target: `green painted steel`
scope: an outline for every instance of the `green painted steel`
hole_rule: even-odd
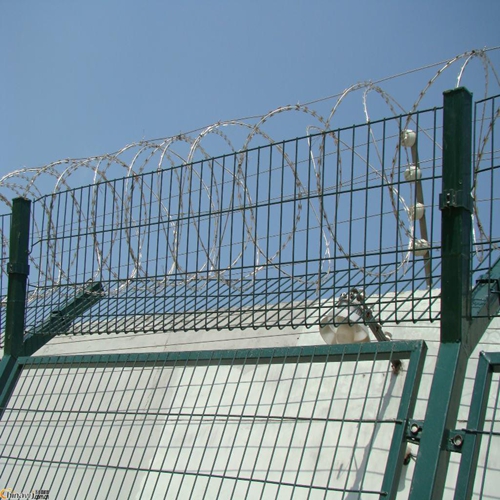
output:
[[[470,500],[472,496],[479,454],[481,435],[476,432],[481,430],[483,426],[487,408],[488,398],[491,386],[492,376],[495,365],[488,354],[481,353],[479,359],[467,425],[468,432],[466,432],[465,438],[463,443],[461,461],[457,481],[454,500]],[[500,358],[497,354],[497,364],[496,369],[500,368]]]
[[[472,200],[470,196],[471,188],[472,134],[472,95],[463,87],[444,93],[443,122],[443,165],[442,192],[440,199],[442,217],[441,240],[442,249],[441,308],[441,342],[463,342],[467,330],[470,311],[470,288],[472,224],[471,217]]]
[[[12,356],[7,354],[0,360],[0,420],[2,416],[17,382],[22,367],[18,360]]]
[[[443,185],[440,203],[442,214],[442,242],[441,341],[424,424],[410,496],[411,500],[442,499],[444,490],[450,455],[444,443],[447,430],[455,428],[468,358],[463,343],[467,334],[470,309],[471,238],[472,233],[470,192],[471,188],[472,132],[472,96],[465,88],[459,88],[444,93],[443,122]]]
[[[7,266],[9,258],[8,253],[4,252],[0,252],[0,300],[2,304],[5,304],[7,299],[8,279]],[[11,213],[0,215],[0,233],[7,236],[10,232]],[[5,333],[5,314],[0,314],[0,349],[4,347]]]
[[[393,435],[389,456],[385,470],[382,491],[385,493],[383,498],[396,499],[401,472],[404,464],[404,459],[407,447],[406,430],[408,424],[413,416],[425,360],[425,355],[427,348],[423,343],[420,350],[415,350],[412,354],[408,365],[404,388],[398,412],[397,419],[398,424]]]
[[[23,341],[25,321],[27,280],[29,272],[28,258],[29,254],[30,222],[30,212],[31,202],[23,198],[15,198],[12,205],[12,216],[10,234],[10,248],[8,268],[9,277],[5,331],[5,353],[16,357],[23,354]]]
[[[375,359],[387,361],[394,359],[409,359],[417,353],[426,352],[424,341],[398,341],[394,342],[372,343],[363,344],[361,350],[359,344],[330,345],[294,347],[226,350],[210,350],[146,353],[139,353],[98,355],[32,356],[24,356],[17,359],[22,366],[31,366],[42,367],[79,364],[92,365],[107,365],[111,364],[125,365],[140,363],[146,365],[160,362],[166,365],[182,363],[193,363],[198,366],[208,363],[213,363],[216,359],[221,365],[226,363],[233,364],[242,360],[248,361],[268,360],[272,363],[281,364],[285,358],[289,363],[308,363],[313,362],[324,363],[327,358],[331,362],[338,362],[369,361]],[[421,353],[415,359],[420,360]]]
[[[446,450],[445,440],[447,436],[447,430],[456,428],[456,419],[460,402],[460,397],[468,359],[459,342],[440,344],[438,356],[436,363],[426,414],[422,430],[410,496],[411,499],[442,499],[447,473],[450,452]]]
[[[4,355],[0,363],[0,417],[4,412],[6,406],[19,377],[20,369],[17,358],[23,354],[23,343],[25,319],[27,282],[29,271],[28,259],[29,251],[29,242],[30,212],[31,202],[23,198],[17,198],[13,200],[10,232],[9,261],[7,265],[8,273],[8,286],[4,342]]]
[[[34,354],[37,350],[48,342],[57,335],[68,331],[73,321],[78,318],[97,303],[103,295],[103,287],[101,282],[87,284],[84,289],[66,304],[64,304],[58,309],[51,312],[49,318],[38,328],[33,332],[24,337],[24,346],[23,355],[29,355]]]
[[[7,485],[15,481],[19,489],[46,488],[58,499],[92,494],[95,498],[120,498],[142,485],[143,498],[248,498],[295,497],[328,498],[337,495],[360,495],[364,498],[395,498],[402,447],[401,431],[414,410],[426,349],[422,340],[353,345],[141,354],[80,356],[34,356],[18,358],[23,369],[18,386],[2,421],[8,433],[0,431],[2,479]],[[397,375],[391,369],[392,359],[404,359],[404,370]],[[382,449],[389,473],[383,485],[380,470]]]

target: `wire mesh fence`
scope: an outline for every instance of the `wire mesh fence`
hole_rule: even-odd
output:
[[[313,326],[325,318],[344,314],[334,299],[353,288],[363,290],[368,305],[381,322],[432,321],[439,319],[432,307],[440,292],[440,197],[442,108],[434,109],[303,137],[196,162],[63,191],[39,199],[33,204],[30,284],[27,315],[27,334],[138,332]],[[476,102],[475,119],[473,199],[474,235],[474,280],[486,275],[498,256],[499,237],[496,216],[499,200],[495,193],[499,175],[496,150],[498,96]],[[418,313],[400,315],[400,303],[419,290],[424,291],[412,309]],[[2,305],[6,295],[6,255],[2,255]],[[8,216],[2,217],[2,238],[8,234]]]
[[[468,498],[491,499],[498,497],[498,476],[500,468],[496,451],[498,447],[500,434],[498,414],[500,407],[500,353],[485,353],[484,351],[480,353],[468,415],[465,427],[459,437],[463,442],[463,447],[456,491],[455,500],[459,500]]]
[[[5,485],[15,485],[17,491],[30,491],[34,488],[50,491],[50,498],[76,498],[83,496],[101,498],[121,498],[137,491],[137,498],[351,498],[379,498],[392,484],[385,477],[386,467],[397,483],[396,469],[401,468],[402,438],[393,438],[396,431],[401,433],[415,403],[426,348],[422,341],[341,346],[235,351],[213,351],[148,355],[31,357],[21,359],[22,373],[3,416],[0,438],[0,481]],[[406,372],[393,375],[391,361],[408,358]]]
[[[484,424],[481,429],[471,429],[466,432],[474,434],[481,440],[475,481],[473,498],[484,499],[493,499],[498,497],[498,478],[500,474],[500,465],[496,456],[496,450],[498,450],[500,445],[500,420],[499,416],[500,406],[500,390],[499,377],[498,373],[493,383],[495,388],[490,395]]]
[[[435,320],[430,305],[435,299],[440,280],[438,199],[440,171],[439,136],[441,109],[435,109],[291,140],[163,170],[65,191],[37,200],[33,206],[31,265],[27,326],[28,334],[179,330],[253,328],[316,325],[335,308],[334,298],[354,287],[363,289],[368,302],[378,316],[393,321]],[[398,295],[418,290],[428,290],[420,300],[429,304],[423,317],[401,317],[398,313]],[[95,297],[79,309],[80,317],[55,318],[83,295]]]
[[[499,278],[498,273],[491,272],[500,255],[500,222],[499,218],[500,198],[498,194],[500,183],[500,167],[498,147],[500,143],[500,132],[495,122],[500,114],[500,96],[493,97],[475,102],[474,114],[475,134],[473,160],[474,173],[472,194],[473,198],[474,240],[473,244],[475,259],[473,263],[473,278],[477,280],[485,280],[493,282]],[[496,313],[492,310],[486,310],[483,314],[490,318]],[[488,293],[500,292],[498,286]]]

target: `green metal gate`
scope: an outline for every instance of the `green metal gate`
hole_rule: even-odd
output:
[[[405,433],[408,420],[412,417],[426,350],[422,341],[300,348],[104,356],[19,357],[17,385],[4,411],[0,441],[3,484],[15,486],[16,491],[50,490],[51,498],[317,498],[384,498],[396,491],[406,450]],[[405,358],[405,374],[394,375],[390,363]]]
[[[500,353],[487,353],[481,352],[479,359],[467,425],[464,430],[453,434],[452,439],[458,444],[461,451],[461,459],[455,496],[456,500],[475,498],[498,498],[498,479],[500,472],[500,465],[497,457],[492,456],[492,450],[497,449],[500,444],[500,430],[498,414],[499,409],[500,387],[498,374],[500,373]],[[491,392],[494,386],[495,391]]]

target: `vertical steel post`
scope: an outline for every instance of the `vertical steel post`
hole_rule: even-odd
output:
[[[29,253],[29,231],[31,202],[24,198],[17,198],[13,200],[9,247],[8,280],[8,288],[5,331],[5,354],[16,358],[23,354],[23,343],[25,315],[27,282],[29,271],[28,259]]]
[[[444,93],[443,138],[443,191],[440,197],[440,207],[442,211],[442,274],[441,305],[441,342],[429,398],[410,495],[410,500],[439,499],[443,497],[450,452],[446,450],[447,431],[455,428],[468,358],[467,335],[470,319],[470,262],[472,225],[471,214],[472,95],[464,88],[458,88]]]
[[[13,389],[20,373],[20,366],[16,359],[23,354],[24,347],[23,343],[26,299],[27,280],[29,269],[28,263],[29,245],[30,201],[23,198],[17,198],[13,200],[9,246],[8,281],[8,289],[6,313],[4,355],[0,363],[0,418],[2,417]]]
[[[472,225],[471,213],[472,205],[471,195],[472,123],[472,94],[463,87],[444,93],[443,142],[443,192],[440,197],[440,207],[442,211],[442,280],[441,303],[441,342],[460,342],[465,340],[470,318],[470,305],[471,285],[470,280],[471,262],[470,264]]]

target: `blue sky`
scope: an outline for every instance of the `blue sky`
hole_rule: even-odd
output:
[[[498,25],[500,6],[499,0],[457,1],[293,1],[188,1],[180,2],[119,0],[75,2],[69,1],[0,0],[0,63],[2,79],[0,85],[0,175],[25,167],[35,167],[63,158],[76,158],[112,152],[131,142],[176,134],[198,128],[220,120],[263,114],[281,105],[310,101],[334,94],[359,81],[378,79],[450,58],[469,49],[500,45]],[[419,75],[390,83],[392,92],[412,103],[429,76]],[[279,133],[283,137],[300,135],[286,119],[281,122]],[[361,115],[350,114],[347,107],[338,126],[359,121]],[[500,72],[500,50],[488,52]],[[482,80],[480,64],[467,78]],[[375,107],[373,119],[388,113]],[[455,81],[443,81],[440,92]],[[330,102],[322,105],[326,115]]]

